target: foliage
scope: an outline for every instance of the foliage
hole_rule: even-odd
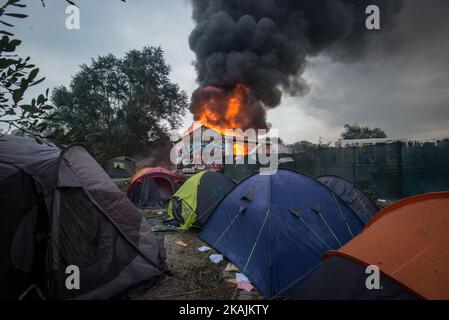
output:
[[[376,128],[372,129],[366,126],[366,127],[361,126],[357,124],[356,124],[351,125],[347,124],[344,126],[345,130],[341,135],[342,139],[346,140],[363,139],[376,139],[387,138],[387,137],[386,133],[382,130],[378,128]]]
[[[178,85],[171,82],[169,78],[171,67],[165,62],[163,50],[159,47],[146,47],[141,50],[134,50],[127,52],[123,58],[118,58],[111,54],[93,59],[89,65],[83,64],[80,71],[74,76],[69,88],[62,86],[53,90],[52,99],[57,113],[51,126],[57,130],[62,131],[73,128],[72,133],[77,140],[86,142],[96,157],[102,160],[122,155],[135,156],[147,156],[157,140],[169,135],[170,131],[178,128],[187,107],[187,95]]]
[[[27,102],[23,101],[27,91],[30,87],[37,86],[46,79],[39,77],[39,68],[30,62],[30,57],[23,58],[15,54],[18,46],[22,43],[20,39],[13,38],[14,36],[10,29],[14,27],[10,19],[23,19],[29,17],[25,14],[8,11],[12,8],[24,8],[27,6],[19,0],[6,0],[4,4],[0,8],[0,24],[7,27],[9,30],[0,30],[2,37],[0,40],[0,124],[6,125],[6,130],[1,129],[0,134],[5,134],[12,133],[19,135],[34,137],[38,143],[43,143],[43,138],[49,138],[63,142],[72,140],[71,131],[66,132],[60,131],[50,133],[48,129],[49,124],[58,113],[52,111],[53,107],[48,104],[48,100],[49,89]],[[65,0],[68,4],[77,5],[72,0]],[[45,1],[41,0],[42,5],[45,6]]]
[[[23,132],[34,136],[39,143],[42,143],[43,133],[48,128],[49,112],[52,108],[48,103],[48,88],[44,94],[40,94],[29,102],[23,102],[26,91],[31,87],[39,84],[45,79],[39,77],[39,68],[30,63],[30,57],[23,58],[14,53],[21,44],[20,40],[13,38],[14,35],[10,32],[5,30],[0,30],[2,37],[0,40],[0,122],[7,125],[6,133],[8,133],[13,129],[18,129]],[[0,9],[0,23],[5,26],[11,28],[15,26],[5,18],[23,19],[28,16],[24,14],[11,12],[7,10],[13,7],[18,8],[24,8],[26,5],[17,0],[8,0]]]

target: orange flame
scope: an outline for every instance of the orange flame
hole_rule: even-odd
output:
[[[238,84],[233,90],[225,94],[221,97],[211,97],[210,99],[203,103],[197,116],[198,120],[201,124],[222,134],[226,134],[226,130],[245,129],[247,128],[247,122],[245,118],[244,107],[251,89],[242,84]],[[235,141],[233,148],[235,156],[244,156],[248,154],[248,144],[244,142]]]
[[[229,93],[217,101],[217,98],[211,98],[202,105],[198,120],[205,126],[223,133],[228,129],[237,129],[244,128],[245,124],[242,120],[243,110],[245,102],[250,91],[249,88],[244,85],[239,84]],[[217,110],[217,106],[226,110]]]
[[[233,149],[233,154],[236,156],[244,156],[248,155],[249,151],[248,148],[248,144],[243,142],[234,142]]]

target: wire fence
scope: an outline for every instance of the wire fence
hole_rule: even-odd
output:
[[[385,199],[400,199],[410,196],[424,193],[449,190],[449,139],[435,142],[400,142],[396,143],[361,147],[313,149],[305,152],[288,155],[295,161],[281,165],[281,167],[293,168],[312,176],[317,177],[323,175],[335,175],[340,176],[358,185],[366,191],[373,193],[377,197]],[[242,165],[238,166],[225,166],[225,174],[238,182],[253,174],[258,173],[258,167],[254,165]]]

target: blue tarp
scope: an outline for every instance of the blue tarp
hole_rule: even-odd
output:
[[[312,178],[294,171],[280,169],[275,175],[269,176],[256,175],[244,181],[228,194],[218,206],[200,235],[201,239],[207,242],[221,252],[243,272],[265,297],[279,296],[290,293],[300,285],[320,266],[325,252],[338,249],[361,231],[364,224],[358,217],[338,196],[334,194],[324,185]]]

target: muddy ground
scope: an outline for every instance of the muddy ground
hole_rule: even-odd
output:
[[[210,246],[198,239],[198,234],[193,232],[165,232],[157,234],[163,235],[167,257],[167,264],[170,271],[161,282],[141,296],[137,297],[139,299],[152,300],[224,300],[232,299],[243,300],[254,300],[262,298],[255,289],[250,293],[237,289],[236,285],[227,281],[235,278],[235,272],[226,272],[225,269],[229,261],[225,259],[218,264],[214,264],[209,260],[209,256],[218,252],[211,250],[203,253],[198,251],[198,248],[204,246]],[[165,215],[158,215],[147,211],[142,213],[148,219],[162,219]],[[184,246],[176,243],[180,241],[188,246]]]

